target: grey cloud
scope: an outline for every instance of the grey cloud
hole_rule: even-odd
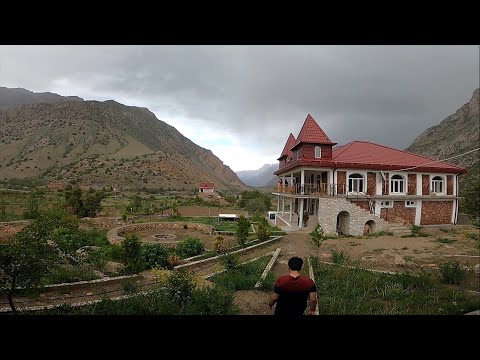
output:
[[[185,116],[203,120],[206,125],[236,133],[262,153],[279,154],[290,131],[296,136],[307,114],[311,113],[333,140],[342,143],[357,139],[368,140],[399,148],[406,148],[423,129],[439,122],[469,100],[473,90],[479,86],[478,46],[27,46],[0,46],[0,86],[24,87],[36,91],[53,91],[56,81],[66,78],[72,86],[68,95],[77,95],[76,88],[89,88],[91,98],[108,96],[113,99],[131,99],[133,106],[136,100],[153,110],[165,107],[181,109]]]

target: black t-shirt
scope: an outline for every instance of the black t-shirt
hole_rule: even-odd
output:
[[[314,282],[309,277],[303,276],[299,276],[295,278],[289,275],[282,275],[276,281],[274,287],[274,292],[280,295],[276,305],[274,314],[284,316],[299,316],[304,314],[307,304],[308,295],[312,292],[316,292],[316,287]]]

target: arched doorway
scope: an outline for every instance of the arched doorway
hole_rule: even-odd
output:
[[[369,235],[374,233],[376,229],[376,225],[375,221],[371,220],[370,220],[366,222],[364,226],[364,230],[363,235]]]
[[[337,233],[340,235],[349,235],[350,225],[350,216],[349,212],[345,211],[341,211],[337,216]]]

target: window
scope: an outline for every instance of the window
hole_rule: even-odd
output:
[[[393,208],[393,201],[382,201],[381,203],[381,207],[384,208]]]
[[[349,176],[349,191],[352,192],[363,192],[364,190],[364,179],[362,175],[360,174],[352,174],[350,175]]]
[[[405,189],[404,179],[403,176],[397,175],[395,175],[391,177],[390,186],[390,193],[405,193],[404,189]]]
[[[432,186],[431,186],[433,194],[434,193],[443,193],[444,186],[443,182],[444,182],[443,178],[439,176],[435,176],[432,180]]]
[[[315,158],[321,158],[321,147],[319,146],[315,146]]]
[[[406,201],[405,203],[405,207],[416,207],[416,201]]]
[[[296,160],[299,160],[300,154],[300,150],[299,149],[295,151],[295,154]]]

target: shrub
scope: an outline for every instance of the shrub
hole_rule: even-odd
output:
[[[333,263],[340,265],[345,263],[348,262],[349,258],[349,257],[348,253],[344,252],[343,250],[339,251],[336,251],[334,248],[332,251],[331,249],[332,259]]]
[[[239,218],[237,225],[236,234],[239,245],[243,248],[247,239],[250,225],[250,223],[248,219],[246,219],[242,214]]]
[[[310,241],[311,239],[311,244],[316,248],[317,254],[317,259],[319,255],[319,250],[321,246],[323,241],[326,239],[324,235],[324,232],[320,224],[317,224],[315,228],[312,232],[309,233]]]
[[[101,278],[93,270],[93,269],[74,266],[67,267],[61,267],[55,268],[45,279],[46,284],[55,284],[68,283],[82,281],[88,281],[97,279]]]
[[[142,260],[146,263],[146,268],[169,268],[170,266],[168,259],[169,255],[168,249],[164,246],[160,244],[142,244],[141,251],[141,256]]]
[[[184,224],[183,227],[184,229],[188,229],[188,225],[186,224]]]
[[[225,251],[226,249],[225,243],[224,242],[224,238],[221,236],[216,236],[216,237],[213,244],[213,250],[219,254]]]
[[[182,271],[178,271],[172,273],[168,279],[166,288],[169,295],[172,300],[179,306],[181,310],[180,312],[183,313],[186,306],[190,299],[195,288],[194,278],[188,272]]]
[[[173,254],[168,257],[168,262],[170,266],[171,267],[173,268],[174,267],[181,264],[182,259],[177,255],[175,254]]]
[[[176,253],[180,255],[181,257],[185,258],[192,257],[194,256],[199,255],[205,251],[205,249],[204,245],[200,239],[199,238],[191,237],[189,236],[178,244],[176,247]]]
[[[462,269],[457,261],[452,260],[447,262],[440,265],[439,269],[441,276],[442,282],[452,284],[460,284],[466,276],[466,271]]]
[[[141,256],[141,249],[142,245],[137,235],[127,235],[125,239],[122,243],[122,262],[125,266],[125,272],[128,274],[134,274],[143,271],[145,267],[145,263]]]
[[[233,301],[233,293],[222,289],[217,286],[210,288],[208,287],[200,289],[194,291],[192,300],[188,306],[186,313],[188,315],[231,315],[236,313]]]
[[[451,239],[447,238],[438,238],[435,240],[439,243],[446,244],[450,244],[456,241],[456,240]]]
[[[257,233],[259,241],[263,242],[269,239],[271,232],[271,228],[266,219],[262,217],[260,220],[260,224],[259,222]]]
[[[231,272],[236,270],[237,266],[238,268],[239,260],[238,256],[234,254],[228,253],[221,257],[220,260],[221,263],[224,267],[227,272]]]

